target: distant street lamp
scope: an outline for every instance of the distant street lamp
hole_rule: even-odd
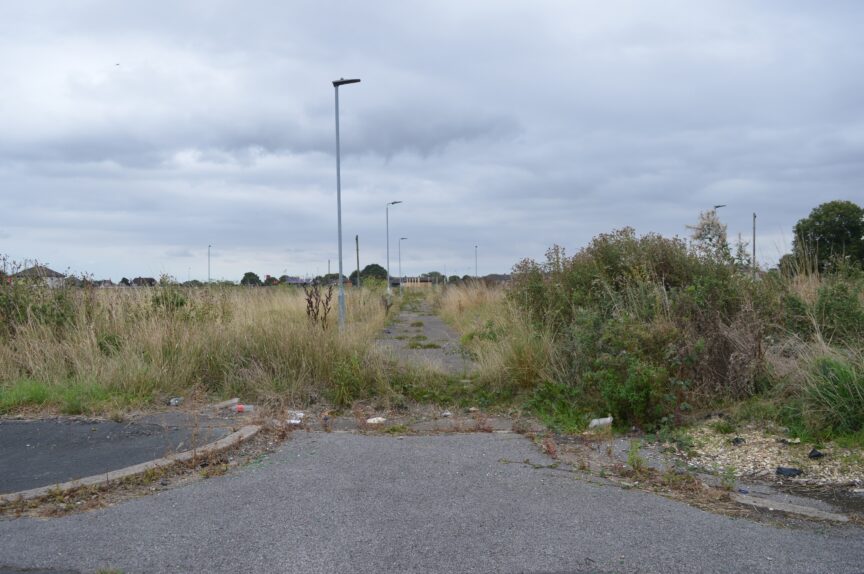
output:
[[[341,170],[340,147],[339,114],[339,87],[346,84],[359,83],[360,79],[342,79],[331,82],[333,83],[335,94],[335,116],[336,138],[337,180],[337,215],[338,237],[339,279],[338,302],[339,306],[338,313],[338,321],[340,329],[344,329],[345,319],[345,299],[343,275],[342,234],[341,207]]]
[[[479,277],[478,270],[478,247],[479,246],[475,245],[475,279],[476,281]]]
[[[389,206],[402,203],[401,199],[396,201],[388,202],[385,207],[386,229],[386,238],[387,252],[386,256],[387,262],[387,291],[388,295],[392,295],[391,284],[389,269]]]
[[[208,277],[207,281],[209,285],[211,281],[211,247],[213,246],[208,244]]]
[[[400,237],[398,247],[398,255],[399,277],[399,288],[400,296],[403,292],[403,278],[401,264],[401,241],[409,239],[406,237]]]

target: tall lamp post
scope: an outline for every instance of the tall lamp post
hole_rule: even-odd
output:
[[[360,79],[343,79],[332,81],[335,93],[335,116],[336,138],[337,182],[337,215],[338,237],[338,252],[339,264],[338,269],[339,275],[338,306],[338,321],[340,330],[344,328],[345,320],[345,298],[343,276],[342,233],[341,208],[341,169],[340,146],[339,115],[339,87],[346,84],[359,83]]]
[[[400,296],[403,292],[403,280],[401,264],[401,244],[403,240],[407,240],[407,237],[400,237],[398,247],[398,256],[399,278],[399,288]]]
[[[477,280],[479,276],[478,271],[478,247],[479,246],[475,245],[475,281]]]
[[[208,277],[207,281],[209,285],[211,281],[211,247],[213,246],[208,244],[208,257],[207,255],[208,263]]]
[[[391,284],[389,269],[389,206],[402,203],[401,199],[396,201],[388,202],[385,207],[386,229],[386,238],[387,252],[386,256],[387,262],[387,291],[388,295],[392,295]]]

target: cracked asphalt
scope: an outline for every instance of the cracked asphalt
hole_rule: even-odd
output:
[[[795,529],[783,528],[715,515],[652,494],[579,480],[579,475],[560,469],[536,468],[523,462],[552,463],[527,439],[517,434],[470,434],[398,437],[298,432],[265,462],[112,507],[50,519],[8,519],[0,521],[0,571],[89,572],[112,568],[126,572],[531,572],[634,572],[691,572],[864,573],[864,530],[853,526],[815,526]]]

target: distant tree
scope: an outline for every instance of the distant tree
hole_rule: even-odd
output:
[[[716,209],[712,209],[708,211],[700,213],[698,224],[692,226],[688,226],[697,252],[701,255],[721,262],[728,263],[732,262],[732,256],[727,239],[727,226],[719,220]]]
[[[119,285],[127,287],[131,285],[131,283],[129,279],[125,277],[124,277],[120,280]]]
[[[185,287],[194,287],[196,288],[201,287],[204,285],[201,281],[196,279],[197,280],[190,280],[183,283],[184,288]]]
[[[264,281],[264,286],[274,286],[279,284],[279,279],[275,277],[268,275],[267,275]]]
[[[859,267],[864,265],[864,209],[850,201],[837,200],[821,204],[810,212],[809,216],[798,221],[794,228],[793,251],[800,260],[811,261],[815,259],[820,270],[829,270],[837,259],[842,258],[845,262]]]
[[[252,286],[261,286],[262,282],[259,276],[253,272],[249,271],[251,272],[246,272],[240,282],[241,285]]]
[[[735,249],[734,254],[732,257],[735,267],[740,270],[750,269],[752,264],[751,259],[752,259],[750,251],[748,250],[749,242],[743,241],[740,233],[736,242],[735,243]]]
[[[313,284],[320,285],[327,285],[334,284],[338,283],[339,273],[330,273],[322,276],[317,277],[313,280]]]
[[[387,270],[379,264],[374,263],[366,266],[361,272],[361,279],[372,278],[386,280],[387,276]]]
[[[452,275],[448,277],[448,283],[458,283],[460,280],[459,276],[455,275]]]

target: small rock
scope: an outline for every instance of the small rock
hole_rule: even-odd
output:
[[[801,475],[804,472],[800,469],[791,467],[777,467],[776,471],[776,475],[789,478],[793,478]]]
[[[744,488],[739,488],[738,491],[741,494],[749,494],[749,490]]]
[[[183,397],[173,397],[168,400],[168,405],[174,407],[180,406],[183,402]]]
[[[160,480],[160,485],[163,486],[167,486],[170,484],[168,480],[167,479],[164,479]]]
[[[442,417],[447,418],[452,416],[452,413],[448,410],[446,410],[441,413],[441,415]]]
[[[824,457],[825,455],[824,453],[820,451],[815,448],[813,448],[808,454],[808,458],[811,459],[818,459]]]
[[[731,443],[735,446],[739,446],[745,444],[746,440],[744,438],[740,437],[734,437],[731,441]]]
[[[468,410],[469,413],[475,413],[479,411],[479,408],[475,407],[470,407]]]
[[[387,420],[383,417],[373,417],[366,420],[366,423],[372,425],[382,424]]]
[[[286,413],[288,419],[297,420],[301,420],[305,417],[305,413],[298,411],[289,411]]]

